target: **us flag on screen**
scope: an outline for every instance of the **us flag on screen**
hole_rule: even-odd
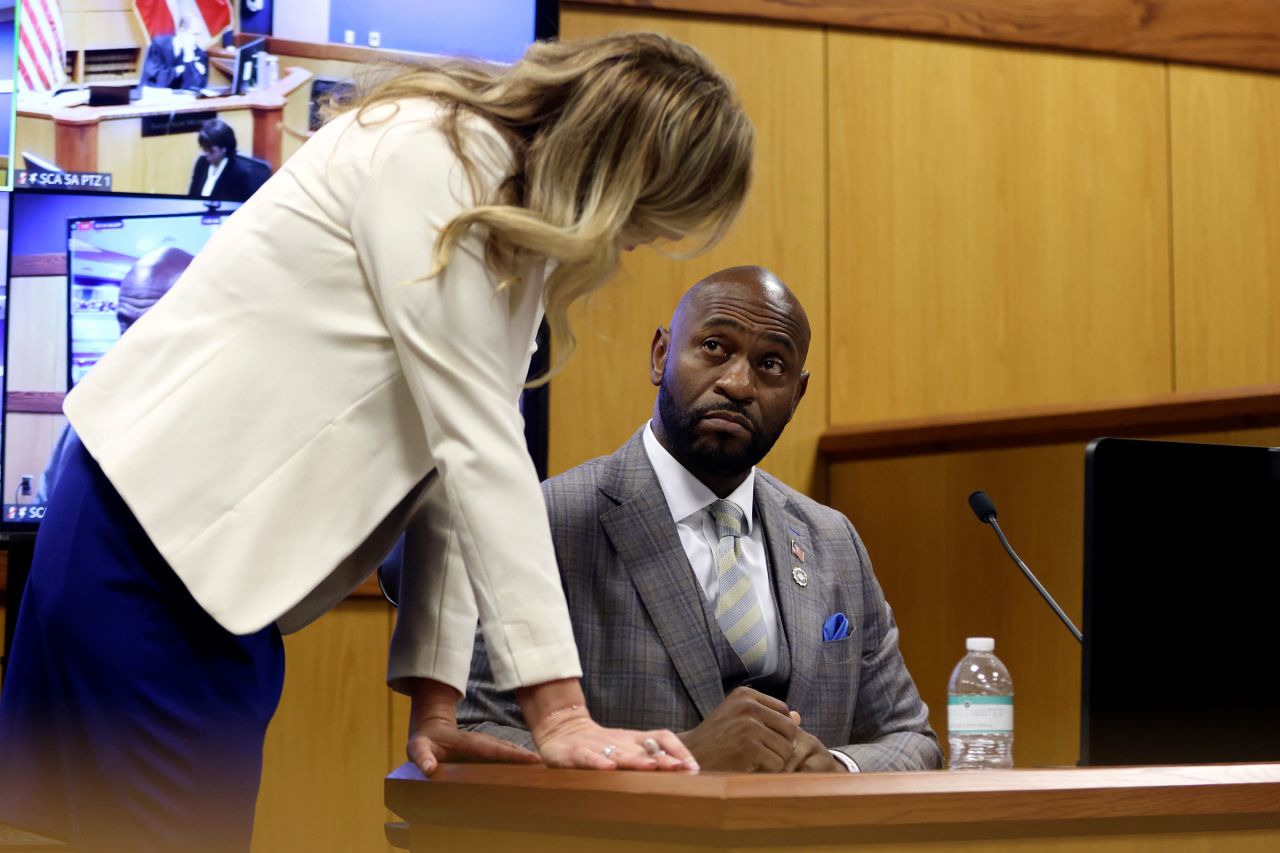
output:
[[[21,4],[18,31],[18,86],[20,92],[48,92],[54,90],[65,81],[65,51],[61,11],[58,0],[22,0]]]
[[[176,30],[178,21],[183,14],[190,14],[198,39],[203,46],[219,36],[232,25],[232,10],[230,0],[136,0],[136,9],[149,35],[173,34]],[[206,36],[199,36],[202,28]]]

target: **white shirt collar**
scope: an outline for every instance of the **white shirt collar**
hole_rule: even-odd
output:
[[[674,521],[681,522],[698,513],[703,512],[718,497],[673,457],[658,441],[650,420],[643,432],[644,448],[657,477]],[[746,478],[727,498],[742,508],[747,521],[746,535],[750,535],[754,521],[753,510],[755,467]]]
[[[205,197],[210,195],[217,181],[224,170],[231,155],[227,153],[216,165],[210,166],[207,172],[206,180],[202,188],[201,195]]]

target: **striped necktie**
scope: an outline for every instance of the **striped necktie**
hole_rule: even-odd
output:
[[[744,565],[740,540],[746,520],[743,510],[736,504],[727,500],[717,500],[708,507],[715,521],[718,538],[717,554],[718,590],[715,611],[717,621],[726,638],[752,677],[762,675],[766,659],[767,639],[762,610]]]

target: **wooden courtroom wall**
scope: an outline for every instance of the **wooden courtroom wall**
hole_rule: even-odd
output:
[[[1175,66],[1170,68],[1171,183],[1173,203],[1174,292],[1176,329],[1175,370],[1177,390],[1184,391],[1280,381],[1280,197],[1280,76]]]
[[[896,304],[862,281],[866,259],[851,259],[851,284],[864,298],[832,296],[832,325],[856,339],[881,329],[879,349],[840,355],[841,337],[833,337],[832,423],[951,413],[1036,403],[1069,403],[1280,381],[1280,353],[1273,334],[1280,319],[1280,179],[1276,166],[1280,133],[1280,77],[1195,68],[1158,68],[1166,82],[1151,81],[1148,67],[1090,59],[1090,66],[1112,65],[1117,78],[1097,91],[1098,108],[1080,110],[1059,131],[1059,143],[1037,146],[1048,154],[1068,136],[1074,158],[1092,166],[1041,199],[1047,214],[1025,208],[1015,233],[1050,227],[1063,230],[1071,241],[1042,273],[1027,273],[1023,265],[1045,251],[1048,232],[999,247],[994,233],[949,254],[945,282],[913,271],[931,263],[896,256],[873,240],[874,270],[893,281]],[[1076,645],[965,506],[967,492],[981,487],[993,495],[1018,549],[1078,624],[1081,619],[1083,444],[843,463],[832,471],[832,503],[852,517],[866,540],[902,630],[903,648],[941,733],[946,680],[968,634],[993,634],[1018,687],[1017,763],[1068,764],[1078,757],[1080,657]],[[1009,180],[997,192],[968,187],[971,207],[978,218],[1031,199],[1007,199]],[[858,363],[888,349],[911,366],[891,379]],[[1018,278],[973,274],[973,259],[999,250],[1004,269],[1023,269]],[[1280,431],[1197,436],[1196,439],[1278,445]],[[1081,194],[1098,197],[1107,233],[1098,233],[1094,216],[1078,215]],[[907,198],[876,190],[872,204],[921,206],[922,191]],[[954,166],[967,173],[991,167],[984,154],[972,154]],[[917,231],[936,229],[936,209],[930,206],[916,218]],[[1009,113],[1045,113],[1049,104],[1012,102]],[[897,149],[919,143],[909,126],[888,144]],[[1146,87],[1156,91],[1118,109],[1132,90]],[[949,289],[945,297],[923,293],[929,283]],[[930,304],[940,298],[954,303],[941,315]],[[965,318],[961,328],[939,321],[946,316]],[[1173,199],[1164,222],[1160,195]],[[833,250],[833,281],[843,267]],[[1127,122],[1124,131],[1095,125]]]
[[[692,44],[704,51],[734,81],[757,130],[756,174],[749,204],[727,239],[711,253],[679,263],[646,248],[626,256],[621,276],[575,316],[579,347],[565,371],[552,381],[549,471],[558,473],[584,460],[612,452],[651,416],[656,391],[647,379],[650,344],[655,327],[668,324],[677,300],[690,285],[712,271],[748,262],[769,267],[795,291],[809,313],[815,342],[827,337],[827,238],[825,218],[828,180],[826,165],[824,39],[821,29],[721,19],[655,16],[565,8],[561,21],[564,37],[596,36],[619,30],[654,29]],[[792,423],[764,467],[801,489],[809,489],[813,483],[817,436],[826,424],[826,381],[811,383]],[[821,342],[809,352],[809,369],[820,376],[826,373],[826,352]]]
[[[831,173],[831,296],[832,336],[831,423],[849,423],[1036,404],[1092,401],[1170,392],[1169,265],[1165,71],[1160,65],[1135,61],[855,33],[829,34]]]

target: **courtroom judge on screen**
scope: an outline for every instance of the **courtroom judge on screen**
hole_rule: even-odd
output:
[[[172,35],[156,35],[147,48],[140,83],[145,86],[160,88],[199,90],[208,84],[208,56],[206,50],[198,44],[196,31],[191,16],[185,13],[179,19],[176,32]]]

